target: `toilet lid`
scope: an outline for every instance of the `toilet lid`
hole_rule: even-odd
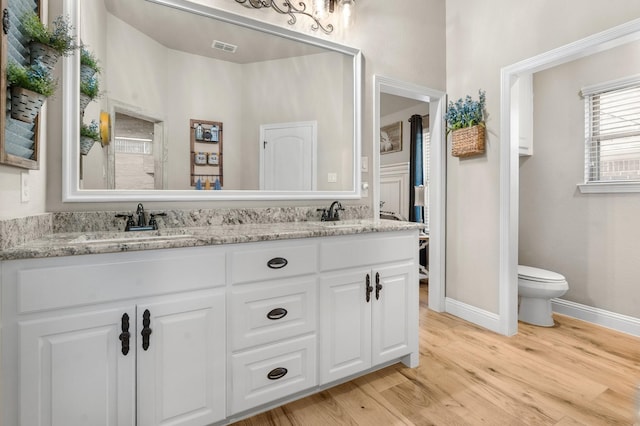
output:
[[[565,281],[565,277],[560,274],[555,272],[533,267],[521,265],[518,265],[518,276],[525,279],[533,281],[552,282],[560,282]]]

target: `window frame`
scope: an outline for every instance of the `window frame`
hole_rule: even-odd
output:
[[[581,193],[631,193],[640,192],[640,180],[624,181],[620,180],[616,181],[589,181],[588,178],[591,168],[589,164],[591,145],[591,100],[593,96],[612,91],[625,89],[636,86],[640,86],[640,74],[636,74],[631,76],[588,86],[582,88],[581,95],[584,99],[585,111],[585,140],[584,169],[584,182],[577,185]]]

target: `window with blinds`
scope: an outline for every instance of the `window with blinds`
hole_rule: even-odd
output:
[[[631,181],[640,182],[640,75],[631,78],[589,87],[582,90],[585,101],[585,135],[586,139],[585,160],[585,183],[627,182]]]

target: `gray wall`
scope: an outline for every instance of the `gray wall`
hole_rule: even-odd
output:
[[[533,156],[520,158],[520,183],[519,263],[557,271],[568,279],[570,289],[564,299],[626,315],[640,317],[640,292],[637,287],[640,256],[640,227],[637,222],[640,209],[640,194],[582,194],[575,185],[584,182],[584,144],[585,138],[584,101],[579,94],[582,87],[638,74],[640,67],[640,42],[534,74],[534,133]]]

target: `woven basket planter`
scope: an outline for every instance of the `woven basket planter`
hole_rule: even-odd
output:
[[[85,136],[81,136],[80,139],[80,153],[83,155],[87,155],[93,146],[96,142],[94,139]]]
[[[97,71],[94,69],[86,65],[81,65],[80,70],[81,81],[85,81],[85,82],[90,80],[93,78]]]
[[[468,127],[452,131],[452,155],[456,157],[467,157],[481,154],[485,152],[485,127],[481,125],[475,125],[477,126]]]
[[[51,47],[38,42],[31,42],[29,46],[30,46],[30,60],[33,65],[38,59],[48,70],[50,74],[55,67],[58,61],[60,55],[58,51],[57,51]]]
[[[19,120],[28,123],[33,123],[41,108],[46,99],[44,95],[19,87],[11,87],[11,118]]]
[[[88,105],[92,100],[89,96],[83,93],[80,93],[80,111],[81,115],[83,115],[85,110]]]

